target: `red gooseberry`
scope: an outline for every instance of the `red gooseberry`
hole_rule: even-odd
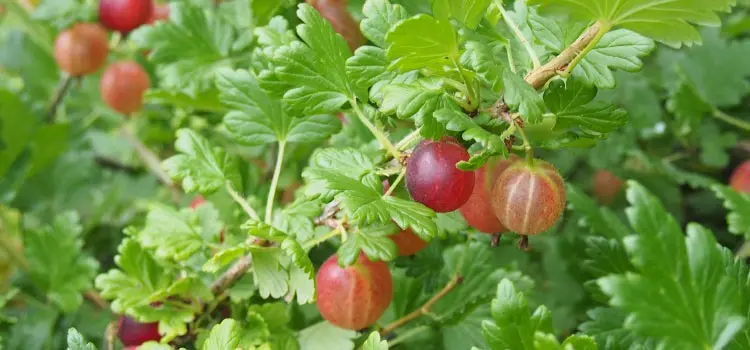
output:
[[[114,110],[124,114],[129,114],[140,110],[143,104],[143,95],[150,85],[150,79],[148,75],[139,64],[133,61],[120,61],[109,66],[103,74],[100,83],[100,93],[104,102]]]
[[[169,19],[169,14],[170,12],[168,4],[164,4],[154,3],[152,8],[151,13],[146,23],[151,24],[155,23],[157,21],[165,21]]]
[[[99,20],[104,26],[114,31],[126,34],[146,23],[150,18],[153,7],[152,0],[100,0],[99,5]]]
[[[611,172],[606,170],[599,170],[594,174],[593,185],[593,193],[600,204],[606,205],[612,203],[616,198],[623,186],[623,181]]]
[[[382,315],[388,307],[392,299],[393,283],[391,274],[386,263],[380,261],[372,262],[361,252],[356,261],[351,266],[345,267],[340,266],[336,255],[331,256],[321,267],[316,276],[317,292],[317,307],[324,319],[332,324],[344,329],[361,330],[374,324]]]
[[[108,37],[105,29],[98,24],[88,23],[79,23],[74,25],[70,28],[60,33],[56,39],[55,44],[54,56],[57,63],[61,70],[72,76],[81,76],[90,74],[96,72],[105,62],[109,53],[108,42]]]
[[[461,161],[469,160],[469,155],[465,148],[453,139],[447,137],[439,141],[425,140],[417,146],[407,162],[406,184],[408,192],[415,201],[421,203],[437,212],[448,212],[458,209],[468,200],[472,193],[475,181],[475,177],[473,171],[463,171],[456,168],[456,164]]]
[[[332,26],[335,32],[343,36],[352,52],[365,43],[365,39],[362,35],[358,24],[351,14],[347,10],[347,0],[307,0],[307,3],[317,10],[323,18],[325,18]]]
[[[492,207],[492,190],[496,181],[503,172],[513,163],[521,159],[512,153],[508,159],[492,160],[487,163],[475,172],[475,183],[473,191],[471,195],[467,201],[459,210],[462,215],[469,225],[481,232],[492,234],[506,232],[507,230],[496,216]]]
[[[524,160],[515,162],[508,167],[497,180],[493,189],[493,208],[496,216],[507,229],[522,235],[536,235],[552,227],[562,215],[566,202],[564,183],[557,169],[549,163],[535,158],[531,163]]]
[[[149,341],[159,341],[161,337],[158,331],[158,323],[141,323],[127,316],[121,316],[118,322],[118,337],[125,346],[138,346]]]
[[[733,172],[730,178],[730,186],[734,189],[739,192],[746,193],[750,193],[750,160],[746,160],[737,167]]]

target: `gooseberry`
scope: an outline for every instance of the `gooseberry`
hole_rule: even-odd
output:
[[[730,178],[730,186],[734,189],[739,192],[746,193],[750,193],[750,160],[746,160],[737,167],[733,172]]]
[[[345,267],[340,266],[336,255],[331,256],[321,267],[316,276],[317,292],[317,307],[324,319],[336,326],[346,329],[361,330],[374,324],[386,310],[391,302],[393,290],[391,274],[386,263],[380,261],[374,262],[369,259],[361,252],[356,261],[351,266]]]
[[[79,23],[62,32],[56,37],[54,54],[56,62],[60,69],[72,76],[78,76],[87,75],[96,72],[105,62],[109,53],[107,32],[104,28],[97,24],[89,23]]]
[[[164,21],[169,19],[169,13],[170,13],[168,4],[162,4],[154,3],[152,8],[151,13],[146,23],[151,24],[155,23],[157,21]]]
[[[463,171],[456,168],[456,164],[461,161],[469,160],[469,155],[465,148],[452,138],[445,138],[439,141],[426,140],[420,143],[409,158],[407,165],[406,184],[408,192],[415,201],[421,203],[437,212],[448,212],[458,209],[468,200],[472,193],[475,181],[473,171]]]
[[[129,114],[134,112],[140,110],[143,104],[143,95],[150,85],[150,79],[148,75],[139,64],[133,61],[120,61],[109,66],[103,74],[100,83],[100,93],[104,102],[114,110],[124,114]]]
[[[512,153],[508,159],[492,160],[487,163],[475,172],[475,183],[473,191],[471,195],[467,201],[459,210],[462,215],[470,226],[481,232],[492,234],[506,232],[507,230],[496,216],[492,206],[492,190],[495,183],[499,177],[512,163],[521,159]]]
[[[100,0],[99,5],[99,20],[104,26],[114,31],[126,34],[146,23],[150,19],[153,6],[152,0]]]
[[[495,214],[502,224],[509,230],[522,235],[536,235],[552,227],[562,215],[566,202],[565,189],[563,181],[557,169],[551,164],[542,160],[536,159],[530,162],[524,160],[515,162],[508,167],[497,180],[493,189],[492,201]]]
[[[623,187],[623,181],[611,172],[606,170],[599,170],[594,174],[593,185],[593,192],[599,203],[606,205],[613,202]]]
[[[162,338],[158,331],[158,323],[141,323],[127,316],[121,316],[118,323],[118,337],[125,346],[138,346],[149,341],[158,341]]]

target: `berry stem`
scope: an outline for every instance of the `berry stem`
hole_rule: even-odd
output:
[[[385,193],[382,197],[382,198],[386,198],[392,194],[397,186],[402,180],[404,177],[406,173],[406,167],[404,167],[400,172],[398,176],[394,181],[394,182]]]
[[[513,31],[514,35],[518,38],[522,45],[529,55],[532,61],[534,70],[541,67],[541,63],[536,53],[531,46],[529,42],[522,32],[518,26],[508,15],[504,8],[501,0],[494,0],[494,1],[500,12],[506,25]]]
[[[717,109],[713,110],[713,116],[718,119],[736,127],[740,128],[746,131],[750,131],[750,123],[747,122],[727,114]]]
[[[459,62],[453,57],[453,63],[462,79],[467,93],[468,105],[469,108],[468,111],[475,111],[479,105],[479,98],[473,86],[465,74],[463,69]]]
[[[523,142],[523,148],[526,154],[527,160],[529,164],[533,163],[534,156],[533,155],[533,148],[530,143],[528,138],[524,131],[522,126],[520,125],[514,120],[514,125],[516,125],[516,129],[518,132]]]
[[[54,122],[57,110],[59,106],[63,101],[75,78],[67,74],[63,73],[64,74],[61,78],[56,88],[51,101],[49,105],[47,116],[47,122]]]
[[[456,275],[437,293],[418,309],[391,323],[379,331],[381,335],[385,335],[415,319],[427,314],[431,314],[430,309],[435,304],[442,298],[444,297],[456,287],[463,282],[463,278],[459,275]]]
[[[265,223],[270,224],[271,222],[273,210],[275,196],[281,171],[282,164],[284,156],[286,141],[279,141],[279,146],[277,152],[277,156],[273,175],[269,191],[266,205],[265,218]]]
[[[236,191],[234,187],[230,181],[226,181],[225,186],[226,189],[229,194],[243,209],[250,217],[256,220],[261,220],[257,213],[241,195]]]
[[[310,249],[328,240],[329,239],[339,235],[342,233],[341,229],[338,227],[328,233],[315,239],[311,240],[307,242],[303,245],[303,249],[306,250]]]
[[[211,290],[214,295],[218,295],[231,286],[235,282],[241,278],[250,268],[252,260],[252,256],[249,254],[241,258],[233,265],[211,285]]]
[[[383,133],[366,117],[358,105],[356,99],[352,99],[350,102],[354,111],[360,120],[370,131],[381,144],[395,159],[401,159],[401,154],[393,145]]]

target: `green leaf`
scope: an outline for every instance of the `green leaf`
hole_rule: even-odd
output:
[[[425,78],[407,82],[393,82],[380,87],[380,98],[378,102],[380,106],[380,111],[386,114],[394,114],[401,119],[412,118],[417,127],[421,127],[420,133],[423,137],[436,139],[444,134],[444,128],[434,119],[433,112],[438,109],[443,108],[456,104],[444,93],[442,82],[438,79]]]
[[[603,237],[595,236],[586,237],[586,259],[582,264],[593,276],[601,277],[613,274],[622,274],[636,270],[630,262],[624,246],[622,242],[616,239],[607,239]]]
[[[745,239],[750,239],[750,195],[742,193],[740,193],[729,187],[717,184],[711,187],[713,191],[718,197],[724,201],[724,205],[729,211],[727,218],[730,232],[736,235],[744,235]]]
[[[492,349],[536,349],[534,342],[535,334],[541,325],[546,322],[543,316],[549,317],[547,309],[542,306],[532,316],[523,293],[517,292],[512,282],[504,278],[497,287],[497,293],[491,304],[492,319],[482,322],[482,333]]]
[[[508,151],[505,145],[503,136],[491,132],[478,125],[477,121],[481,116],[488,117],[484,114],[475,118],[471,118],[463,112],[452,109],[444,108],[434,112],[434,117],[439,121],[444,124],[447,130],[462,132],[462,138],[467,141],[471,140],[483,145],[482,151],[472,155],[468,161],[462,161],[457,164],[458,168],[466,171],[478,169],[486,163],[490,157],[500,155],[507,158]]]
[[[491,46],[475,41],[468,41],[465,45],[466,50],[461,57],[461,64],[475,71],[485,84],[490,87],[493,92],[498,94],[502,91],[504,86],[502,77],[506,68],[504,62],[498,58],[503,54],[504,47],[500,45]]]
[[[357,332],[340,328],[333,325],[327,322],[323,321],[307,327],[299,331],[297,338],[300,345],[300,350],[329,350],[334,349],[349,350],[353,350],[355,346],[353,341],[357,336]]]
[[[691,82],[686,79],[680,79],[675,88],[671,89],[667,100],[666,107],[675,117],[676,126],[674,131],[678,134],[684,136],[699,131],[700,126],[704,116],[708,115],[712,111],[710,105],[704,101],[698,93],[697,89]]]
[[[720,19],[716,13],[729,11],[735,0],[700,1],[687,0],[663,1],[639,0],[615,0],[609,1],[603,7],[599,0],[576,0],[563,2],[554,0],[530,0],[529,5],[540,5],[541,10],[549,10],[561,13],[569,14],[586,21],[599,20],[612,26],[620,26],[669,45],[678,48],[683,44],[701,43],[700,35],[692,24],[720,26]]]
[[[380,260],[385,261],[390,261],[394,259],[398,256],[398,248],[393,240],[388,237],[399,230],[393,223],[387,223],[385,224],[377,224],[364,227],[349,235],[348,239],[340,246],[339,261],[345,265],[350,265],[354,263],[358,256],[360,251],[364,252],[367,257],[374,261]]]
[[[283,101],[296,112],[307,115],[331,113],[340,109],[343,104],[352,99],[355,95],[346,74],[346,61],[351,54],[345,40],[334,32],[330,24],[318,14],[317,10],[306,4],[300,4],[297,13],[302,22],[297,28],[297,33],[305,44],[295,41],[290,45],[281,47],[276,53],[274,57],[275,68],[274,72],[276,76],[289,89],[284,94]]]
[[[346,70],[347,74],[352,80],[355,85],[360,89],[367,89],[377,82],[383,80],[391,79],[395,77],[396,73],[388,71],[388,61],[385,50],[377,47],[369,46],[362,46],[355,51],[354,56],[350,57],[346,62]]]
[[[233,184],[235,188],[240,188],[240,177],[237,160],[234,156],[227,153],[224,149],[212,146],[206,138],[189,129],[180,129],[176,132],[177,136],[175,148],[181,153],[163,161],[162,165],[171,177],[182,181],[182,187],[188,193],[196,191],[205,194],[210,194],[225,186],[227,182]]]
[[[631,72],[640,70],[643,64],[639,57],[647,55],[656,47],[653,41],[632,31],[622,29],[609,32],[605,35],[574,69],[572,75],[581,77],[589,83],[601,88],[614,88],[615,80],[611,70],[619,69]]]
[[[455,31],[448,21],[440,21],[423,13],[400,22],[387,33],[386,39],[388,43],[387,56],[391,61],[390,67],[401,72],[424,69],[437,74],[444,74],[446,66],[452,66],[457,63],[461,55]]]
[[[402,20],[408,18],[408,13],[400,4],[392,4],[387,0],[367,0],[364,4],[362,10],[364,17],[360,23],[360,27],[363,35],[378,46],[384,49],[387,45],[386,40],[386,36],[389,30]]]
[[[211,210],[212,215],[200,216],[189,210],[184,210],[180,212],[161,204],[154,204],[147,214],[145,227],[136,236],[141,246],[154,250],[156,256],[163,259],[172,259],[176,261],[185,261],[198,252],[207,247],[207,244],[217,237],[223,226],[218,219],[218,212],[209,205],[200,206],[200,210]],[[206,231],[202,226],[206,224],[211,224]],[[198,220],[194,220],[197,215]]]
[[[235,260],[243,256],[247,250],[247,246],[236,246],[238,247],[233,247],[222,250],[216,253],[202,266],[202,270],[207,272],[214,273],[227,266]]]
[[[288,273],[281,264],[281,250],[278,248],[249,247],[252,255],[253,267],[252,272],[261,297],[266,298],[280,298],[286,295],[289,289],[288,282]]]
[[[80,224],[78,215],[74,212],[68,212],[57,215],[52,223],[41,228],[24,232],[24,254],[28,264],[29,274],[36,287],[40,289],[48,299],[65,312],[73,312],[82,304],[82,292],[92,287],[91,282],[98,268],[98,262],[87,254],[82,253],[83,241],[81,237],[83,229]]]
[[[212,11],[186,2],[170,4],[170,21],[158,21],[155,25],[142,26],[127,37],[140,48],[151,50],[149,57],[152,62],[161,65],[157,71],[162,87],[171,91],[179,91],[193,97],[198,97],[213,86],[213,80],[216,72],[221,68],[231,67],[232,47],[236,37],[233,27]]]
[[[240,325],[234,320],[230,318],[224,320],[219,324],[215,326],[211,329],[210,333],[203,346],[202,349],[207,350],[216,350],[235,349],[238,345],[242,336]]]
[[[74,328],[69,328],[67,335],[67,350],[96,350],[95,344],[86,341],[80,333]]]
[[[485,15],[492,0],[477,0],[461,1],[439,0],[431,0],[433,12],[436,18],[446,22],[451,18],[456,19],[470,29],[475,29]]]
[[[628,196],[631,206],[627,211],[628,217],[637,234],[625,238],[625,246],[638,272],[598,278],[598,284],[604,293],[610,297],[610,304],[630,313],[625,326],[639,335],[657,337],[664,348],[702,349],[706,347],[722,348],[738,335],[746,321],[747,311],[744,307],[741,297],[747,282],[747,270],[742,277],[728,272],[726,264],[731,253],[718,245],[712,232],[696,224],[688,224],[686,238],[674,219],[667,214],[659,201],[639,184],[631,181],[628,185]],[[662,305],[658,309],[652,305]]]
[[[110,304],[114,312],[122,313],[137,306],[148,305],[152,295],[167,289],[174,280],[173,274],[166,270],[146,251],[133,239],[125,238],[118,248],[118,254],[115,258],[115,264],[121,269],[112,269],[107,272],[96,277],[95,285],[101,292],[102,297],[115,300]]]
[[[389,350],[388,342],[384,340],[381,340],[380,334],[376,331],[377,332],[372,332],[365,342],[362,345],[359,349],[362,350]]]
[[[544,94],[544,101],[549,110],[556,116],[555,130],[565,130],[572,129],[581,134],[594,138],[602,138],[627,123],[627,112],[611,104],[602,102],[591,102],[597,94],[597,88],[586,86],[579,78],[571,77],[567,81],[557,80],[552,81]]]
[[[530,124],[536,124],[542,122],[542,115],[544,111],[544,101],[537,91],[526,82],[521,77],[506,69],[503,73],[503,81],[506,89],[504,98],[506,103],[512,108],[517,109],[524,121]]]

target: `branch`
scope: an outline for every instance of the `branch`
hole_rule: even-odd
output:
[[[593,43],[595,44],[597,36],[600,39],[603,34],[609,29],[602,25],[602,23],[597,21],[590,27],[572,44],[557,56],[542,66],[530,72],[525,78],[526,82],[536,89],[542,88],[546,83],[560,72],[566,70],[571,63],[579,57],[583,57],[587,52],[587,48]]]
[[[132,166],[127,164],[122,163],[117,160],[109,158],[102,156],[95,156],[94,159],[97,164],[103,168],[118,172],[122,172],[126,173],[130,175],[136,175],[141,173],[141,169]]]
[[[84,297],[101,309],[105,310],[109,309],[109,304],[94,290],[90,290],[83,293]]]
[[[47,116],[47,122],[53,122],[56,114],[57,109],[64,99],[75,78],[75,77],[65,74],[60,81],[56,88],[49,106]]]
[[[121,129],[121,133],[135,150],[137,155],[141,159],[152,174],[155,175],[160,182],[172,190],[173,197],[177,200],[181,197],[181,193],[171,178],[161,166],[161,161],[158,156],[145,145],[133,132],[127,125],[123,125]]]
[[[432,306],[445,296],[463,281],[462,277],[457,275],[452,278],[448,284],[430,299],[420,308],[389,324],[379,331],[381,335],[385,335],[413,320],[421,316],[429,313]]]
[[[214,282],[211,286],[211,290],[214,295],[219,295],[221,294],[243,276],[249,269],[253,258],[249,254],[242,257]]]
[[[256,220],[260,220],[260,218],[256,211],[252,208],[248,202],[236,191],[230,181],[226,181],[225,186],[226,189],[235,202],[237,202],[250,217]]]

